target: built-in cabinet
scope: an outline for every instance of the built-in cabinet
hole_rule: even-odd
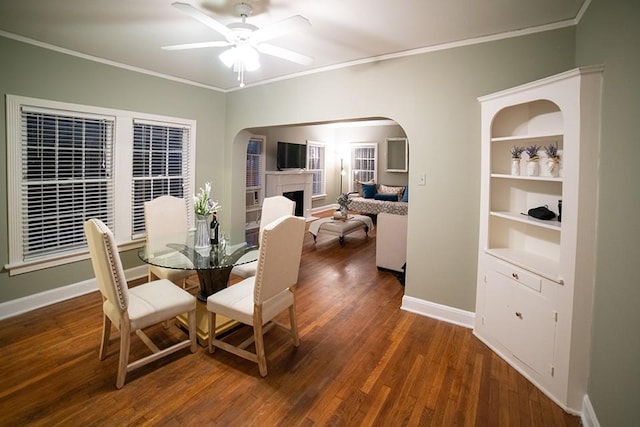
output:
[[[589,344],[594,273],[600,90],[602,75],[602,67],[588,67],[573,70],[535,82],[480,98],[482,115],[481,201],[475,334],[565,409],[571,412],[580,412],[587,385]],[[539,145],[539,173],[532,177],[528,172],[528,156],[524,154],[514,169],[511,153],[514,146],[525,146]],[[529,209],[545,205],[557,215],[562,202],[561,220],[538,220],[526,215]],[[552,173],[543,146],[556,145],[561,158],[559,173]]]

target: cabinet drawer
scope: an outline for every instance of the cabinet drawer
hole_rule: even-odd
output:
[[[541,292],[542,278],[532,273],[526,271],[517,267],[500,262],[499,261],[495,267],[497,272],[525,286],[538,292]]]

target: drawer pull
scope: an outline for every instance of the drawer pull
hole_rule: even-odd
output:
[[[515,312],[516,317],[518,317],[520,319],[524,318],[523,317],[521,312]]]
[[[519,280],[519,277],[517,273],[512,273],[512,277],[516,280]]]

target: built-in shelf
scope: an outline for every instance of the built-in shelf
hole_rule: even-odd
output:
[[[481,185],[477,288],[474,334],[569,412],[581,410],[588,380],[590,338],[589,327],[594,285],[599,131],[602,66],[593,66],[573,70],[534,82],[481,97]],[[516,164],[512,158],[513,147],[529,147],[537,144],[540,169],[536,176],[530,176],[529,154],[525,152]],[[564,207],[562,222],[538,220],[527,215],[529,209],[546,206],[557,215],[560,210],[560,202]],[[559,169],[551,168],[545,146],[556,145],[560,159]]]
[[[553,182],[561,182],[563,181],[562,177],[538,176],[530,176],[514,175],[506,174],[492,173],[490,177],[495,178],[507,179],[520,180],[538,181]]]
[[[491,138],[491,142],[521,142],[525,141],[531,143],[539,143],[548,141],[561,140],[563,139],[563,134],[545,134],[541,135],[519,135],[513,136],[495,137]]]
[[[498,217],[534,226],[553,230],[560,231],[561,229],[561,222],[558,221],[557,218],[552,220],[540,220],[526,215],[522,213],[518,213],[501,211],[491,211],[490,214],[492,216]]]

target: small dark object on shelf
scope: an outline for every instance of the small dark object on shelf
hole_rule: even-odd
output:
[[[550,220],[555,218],[556,214],[548,209],[547,205],[534,208],[528,210],[528,215],[534,218],[542,220]]]
[[[558,203],[558,222],[561,222],[562,210],[562,200],[559,200]]]

